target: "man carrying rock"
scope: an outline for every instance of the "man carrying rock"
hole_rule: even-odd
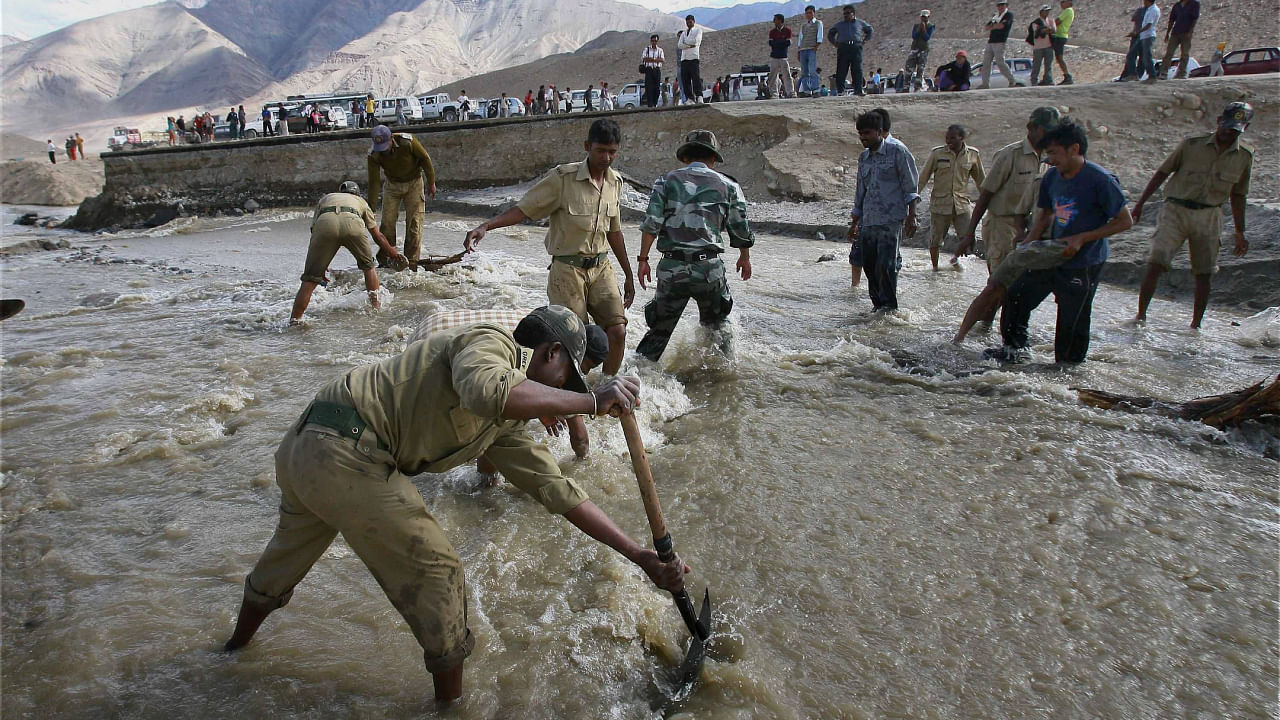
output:
[[[918,192],[922,193],[932,177],[934,182],[930,200],[930,257],[933,269],[938,271],[938,257],[949,228],[954,228],[957,238],[963,238],[969,227],[973,202],[968,193],[970,178],[980,188],[985,178],[979,150],[964,143],[968,132],[963,125],[953,124],[946,131],[944,144],[933,149],[920,175]]]
[[[913,237],[917,227],[916,210],[920,197],[917,191],[919,179],[913,157],[904,144],[886,140],[884,116],[873,109],[859,116],[856,125],[864,150],[859,159],[856,193],[848,236],[855,244],[850,256],[850,264],[866,267],[869,294],[876,312],[897,309],[896,285],[901,263],[899,242],[904,229],[907,237]]]
[[[608,333],[610,349],[602,371],[607,375],[615,375],[621,366],[625,348],[626,320],[625,311],[634,300],[634,280],[620,223],[620,207],[623,179],[610,167],[621,145],[621,130],[613,119],[601,118],[591,124],[584,146],[588,156],[583,161],[559,165],[550,171],[511,209],[469,231],[465,239],[466,252],[474,251],[488,231],[530,220],[550,219],[545,245],[552,259],[548,280],[548,297],[553,304],[569,307],[585,322],[589,316]],[[609,260],[610,249],[621,265],[625,278],[625,296],[619,292],[616,274]]]
[[[911,35],[912,40],[906,64],[904,71],[909,75],[909,91],[914,92],[923,87],[929,53],[929,43],[936,26],[929,22],[930,10],[926,9],[921,11],[920,22],[913,26]]]
[[[986,216],[983,231],[986,264],[991,274],[1015,248],[1017,238],[1026,232],[1028,214],[1034,209],[1037,198],[1028,191],[1040,174],[1041,154],[1040,144],[1046,134],[1060,123],[1060,114],[1056,107],[1042,106],[1034,110],[1029,118],[1024,139],[1004,147],[995,154],[990,169],[981,185],[981,192],[975,205],[969,225],[956,250],[953,260],[968,253],[973,247],[978,224]],[[989,322],[993,320],[996,306],[982,321]]]
[[[713,330],[722,330],[733,306],[721,253],[726,249],[722,228],[729,235],[729,246],[740,249],[736,267],[744,281],[751,278],[750,249],[755,241],[747,219],[745,197],[737,182],[713,168],[724,160],[714,133],[702,129],[688,133],[675,155],[685,166],[662,175],[653,185],[645,218],[640,227],[642,235],[637,267],[641,285],[646,288],[650,277],[649,252],[656,239],[658,251],[663,254],[656,271],[657,286],[655,296],[644,308],[649,329],[636,348],[639,354],[655,362],[660,359],[690,298],[698,303],[700,324]]]
[[[1192,328],[1200,328],[1209,297],[1212,275],[1218,271],[1217,259],[1222,229],[1222,204],[1229,199],[1234,227],[1234,256],[1243,257],[1250,247],[1245,237],[1246,199],[1250,186],[1254,149],[1239,139],[1252,120],[1253,109],[1248,103],[1235,102],[1228,104],[1219,119],[1217,132],[1185,138],[1154,174],[1133,209],[1134,222],[1140,219],[1146,201],[1172,175],[1152,241],[1146,274],[1141,285],[1136,321],[1145,322],[1147,310],[1161,274],[1170,268],[1172,259],[1180,250],[1184,241],[1189,243],[1190,262],[1195,281]]]
[[[415,137],[407,133],[394,133],[385,125],[378,125],[372,131],[372,148],[367,157],[369,198],[376,205],[381,194],[382,215],[381,230],[391,247],[397,247],[396,225],[402,204],[406,219],[406,235],[404,245],[404,256],[415,269],[420,257],[422,233],[425,220],[425,204],[427,195],[434,199],[437,191],[435,169],[428,153]],[[379,249],[377,256],[378,267],[388,267],[390,256]],[[383,172],[387,178],[385,189],[381,186]]]
[[[631,413],[638,404],[639,384],[634,378],[614,378],[590,393],[579,369],[585,353],[585,327],[567,308],[551,306],[537,309],[518,324],[514,333],[499,325],[485,324],[443,332],[411,345],[397,357],[357,368],[323,387],[284,438],[276,454],[276,479],[282,493],[277,530],[246,581],[235,631],[224,647],[233,651],[247,644],[270,613],[288,603],[294,590],[339,532],[372,573],[417,639],[440,702],[454,701],[462,695],[463,663],[476,641],[469,627],[461,559],[408,476],[445,472],[485,453],[515,486],[640,567],[659,588],[678,592],[688,569],[678,557],[665,564],[618,528],[559,467],[547,449],[524,433],[523,422],[537,417]]]
[[[299,290],[295,298],[290,320],[295,323],[300,321],[317,285],[327,285],[326,271],[340,247],[346,248],[356,259],[358,268],[362,271],[370,302],[375,308],[380,306],[377,296],[379,281],[365,236],[367,232],[387,256],[397,262],[405,262],[403,258],[379,231],[373,211],[359,194],[359,188],[355,182],[347,181],[341,184],[338,192],[324,195],[317,206],[312,220],[310,241]]]

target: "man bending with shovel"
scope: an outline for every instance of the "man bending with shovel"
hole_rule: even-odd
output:
[[[440,333],[409,345],[400,356],[357,368],[324,386],[285,436],[275,456],[277,483],[281,489],[280,516],[274,535],[247,580],[235,631],[224,647],[233,651],[247,644],[268,614],[288,603],[295,588],[340,532],[373,574],[422,647],[438,701],[447,702],[461,697],[463,662],[475,645],[468,627],[461,560],[408,475],[440,473],[485,454],[512,483],[586,533],[640,566],[658,587],[679,593],[688,568],[676,555],[665,563],[618,528],[571,479],[563,477],[549,450],[523,433],[524,421],[543,416],[630,414],[638,403],[639,381],[618,376],[589,392],[579,367],[586,352],[586,327],[570,309],[555,305],[534,309],[512,332],[501,325],[483,323]]]

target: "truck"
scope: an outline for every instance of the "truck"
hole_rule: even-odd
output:
[[[428,121],[456,122],[460,117],[459,103],[451,99],[447,93],[437,93],[417,96],[423,118]]]
[[[116,126],[107,142],[109,151],[120,151],[132,149],[139,149],[153,146],[157,143],[153,140],[144,140],[139,129]]]

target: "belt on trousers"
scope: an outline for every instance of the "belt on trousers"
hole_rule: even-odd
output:
[[[326,213],[348,213],[359,216],[360,212],[354,208],[346,206],[329,206],[327,207],[321,208],[317,214],[317,217]]]
[[[344,436],[353,439],[359,439],[369,427],[355,408],[340,404],[316,400],[311,405],[306,412],[299,427],[306,424],[311,423],[336,430]],[[377,446],[381,450],[390,450],[379,436]]]
[[[664,258],[686,262],[699,262],[715,258],[720,254],[720,250],[693,251],[689,251],[669,250],[671,251],[662,251]]]
[[[607,258],[608,253],[600,253],[596,255],[575,255],[553,256],[553,260],[559,262],[584,269],[590,269],[602,264]]]
[[[1218,206],[1206,204],[1196,202],[1179,198],[1168,197],[1165,201],[1193,210],[1199,210],[1213,208]]]

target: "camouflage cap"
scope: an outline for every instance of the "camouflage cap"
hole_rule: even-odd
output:
[[[677,149],[676,158],[682,161],[686,150],[696,148],[710,151],[719,163],[725,160],[719,151],[719,144],[713,132],[706,130],[695,130],[690,132],[685,136],[683,144]]]
[[[571,359],[571,369],[564,388],[575,392],[590,392],[581,370],[581,364],[585,356],[587,343],[586,328],[582,320],[571,310],[561,305],[547,305],[534,310],[520,323],[533,322],[542,328],[550,339],[561,344],[569,354]]]
[[[1243,132],[1252,119],[1254,111],[1251,105],[1245,102],[1232,102],[1226,106],[1220,118],[1220,126],[1242,132]]]
[[[1047,130],[1055,128],[1060,124],[1061,116],[1059,111],[1056,107],[1050,106],[1042,106],[1035,109],[1031,114],[1029,120],[1029,124],[1036,125]]]

